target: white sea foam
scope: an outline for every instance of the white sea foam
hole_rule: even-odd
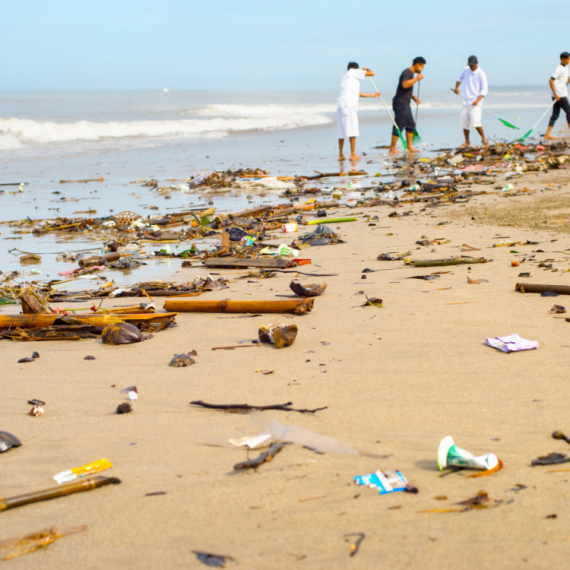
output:
[[[287,104],[278,103],[272,104],[221,104],[203,105],[187,111],[182,109],[178,110],[183,119],[169,118],[164,120],[96,121],[79,120],[75,121],[51,121],[14,117],[0,120],[0,150],[7,150],[38,145],[121,140],[136,146],[166,139],[189,138],[217,138],[250,131],[286,130],[330,124],[335,121],[336,101],[332,95],[331,100],[326,102]],[[486,104],[488,109],[545,107],[544,102],[538,103],[536,99],[522,104],[506,101],[501,91],[496,99],[490,97]],[[430,100],[428,95],[420,107],[427,111],[440,111],[461,109],[461,98],[452,96],[452,101]],[[365,116],[369,113],[386,114],[380,100],[363,98],[360,102],[360,110]],[[385,103],[391,108],[391,101],[388,96]],[[145,120],[148,115],[140,117]]]
[[[197,119],[119,122],[95,122],[89,121],[67,122],[40,121],[18,118],[0,119],[0,140],[9,139],[12,143],[0,143],[0,148],[17,148],[12,144],[14,141],[26,144],[34,143],[39,144],[78,141],[96,141],[104,139],[135,137],[150,138],[191,137],[217,137],[252,130],[282,130],[328,124],[333,120],[321,114],[290,111],[286,113],[258,113],[254,110],[250,115],[229,113],[225,116],[218,116],[208,119]]]

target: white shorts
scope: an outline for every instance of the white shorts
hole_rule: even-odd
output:
[[[460,117],[460,128],[467,130],[471,128],[481,127],[482,125],[481,119],[482,115],[482,109],[479,105],[475,106],[471,105],[464,105]]]
[[[359,136],[359,126],[357,112],[356,110],[346,107],[341,107],[337,109],[337,138],[342,139]]]

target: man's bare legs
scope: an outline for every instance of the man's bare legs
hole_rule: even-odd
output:
[[[406,143],[408,152],[418,152],[418,149],[413,147],[413,139],[414,133],[407,130],[405,134],[406,138]],[[389,154],[392,155],[398,154],[398,149],[396,148],[399,138],[400,137],[396,135],[392,135],[391,143],[389,151]]]
[[[476,127],[477,132],[478,132],[481,137],[483,145],[488,146],[488,142],[484,134],[483,128],[481,127]]]
[[[389,148],[389,153],[390,155],[394,155],[398,153],[399,152],[396,147],[399,137],[395,135],[392,135],[390,149]]]
[[[406,130],[406,140],[408,151],[409,152],[418,152],[418,148],[417,150],[413,145],[413,138],[414,134],[413,130],[412,132]]]
[[[350,160],[358,160],[361,158],[357,155],[356,154],[355,149],[356,137],[349,137],[351,152]]]
[[[339,147],[339,160],[344,160],[345,158],[343,154],[344,140],[345,139],[338,139]]]
[[[465,138],[465,143],[460,147],[469,147],[471,146],[470,139],[470,131],[467,129],[463,129],[464,134]],[[475,127],[477,131],[481,137],[483,145],[487,146],[488,142],[484,134],[483,128],[481,127]]]

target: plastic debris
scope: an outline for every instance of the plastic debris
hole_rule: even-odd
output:
[[[411,486],[399,470],[393,471],[383,471],[379,470],[371,474],[355,476],[353,479],[356,484],[370,487],[374,489],[378,489],[380,495],[401,491],[416,493],[418,492],[417,488]]]
[[[110,468],[114,465],[105,458],[104,458],[83,466],[66,470],[56,474],[52,478],[59,484],[66,483],[87,475],[91,475]]]
[[[522,338],[518,335],[513,333],[513,334],[503,337],[487,338],[486,343],[487,345],[507,353],[528,350],[537,349],[540,344],[536,341],[527,340]]]
[[[438,467],[440,471],[449,467],[458,467],[492,471],[497,471],[502,467],[502,463],[495,454],[491,453],[476,457],[469,452],[455,445],[451,436],[447,436],[441,440],[438,450]]]

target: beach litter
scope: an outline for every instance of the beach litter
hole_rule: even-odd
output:
[[[109,478],[104,476],[97,475],[85,477],[79,480],[66,483],[57,488],[50,487],[50,488],[25,494],[0,499],[0,512],[10,509],[19,507],[41,501],[48,500],[90,490],[111,484],[118,484],[122,481],[117,478]]]
[[[18,363],[22,363],[33,362],[40,357],[39,353],[35,351],[34,351],[31,356],[32,357],[27,357],[19,359],[18,362]]]
[[[145,339],[140,330],[133,324],[122,322],[112,324],[105,327],[102,332],[102,344],[119,345],[136,343],[141,342]]]
[[[27,414],[34,417],[39,417],[43,415],[45,412],[44,408],[39,405],[34,405]]]
[[[290,289],[297,295],[301,297],[312,297],[319,296],[324,293],[327,287],[327,283],[319,284],[312,284],[304,285],[300,283],[295,281],[291,281],[290,285]]]
[[[262,325],[258,331],[259,340],[264,343],[273,344],[275,348],[280,349],[291,346],[295,341],[297,335],[298,329],[297,325],[276,324],[278,325]]]
[[[0,454],[8,451],[14,447],[19,447],[22,445],[20,440],[14,435],[8,432],[4,431],[0,431]],[[0,506],[0,511],[2,510]]]
[[[300,315],[310,312],[314,304],[314,299],[272,300],[261,301],[235,300],[228,299],[212,301],[180,299],[176,297],[172,297],[165,300],[164,308],[166,311],[189,312],[224,313],[289,313]]]
[[[185,367],[193,365],[196,361],[188,354],[182,353],[174,356],[169,363],[169,366],[174,367]]]
[[[506,353],[536,349],[537,349],[539,345],[538,341],[533,341],[524,339],[514,333],[505,337],[486,338],[486,344],[491,347]]]
[[[261,453],[258,457],[251,459],[235,464],[233,468],[235,471],[251,469],[256,469],[263,464],[272,461],[276,454],[280,452],[285,446],[290,444],[284,443],[273,443],[266,452]]]
[[[548,465],[560,464],[563,463],[570,462],[570,457],[564,454],[554,452],[545,456],[541,456],[536,459],[532,460],[531,466]]]
[[[557,430],[552,433],[552,438],[566,441],[569,445],[570,443],[570,437],[566,436],[562,431],[558,430]]]
[[[191,551],[197,556],[198,561],[207,566],[212,567],[217,567],[221,568],[225,567],[226,562],[231,561],[235,561],[235,558],[227,555],[223,555],[215,554],[203,551],[195,550]]]
[[[481,490],[478,494],[471,498],[454,503],[454,505],[460,505],[457,507],[430,509],[419,511],[421,513],[438,513],[461,512],[467,512],[472,510],[476,510],[496,507],[501,505],[504,501],[500,500],[495,500],[490,498],[487,492]]]
[[[110,468],[114,465],[105,458],[103,458],[83,466],[62,471],[53,476],[54,481],[60,485],[88,475],[91,475]]]
[[[356,540],[351,541],[350,548],[350,555],[351,557],[355,556],[358,552],[360,548],[362,542],[366,536],[365,533],[351,533],[343,535],[346,539],[353,536],[357,537]]]
[[[120,404],[119,404],[116,409],[116,414],[125,414],[130,413],[134,410],[130,402],[124,402]]]
[[[353,479],[356,484],[370,487],[378,490],[380,495],[387,494],[400,491],[414,493],[418,493],[418,489],[409,483],[399,470],[385,471],[378,470],[371,474],[355,476]]]
[[[329,408],[327,406],[311,409],[301,409],[293,408],[293,402],[288,402],[281,404],[260,405],[238,404],[215,404],[207,403],[201,400],[190,401],[190,405],[193,405],[209,409],[218,410],[230,413],[235,413],[244,414],[254,410],[260,411],[267,410],[274,410],[289,411],[303,413],[310,413],[312,414]]]
[[[45,548],[60,538],[85,531],[88,526],[84,526],[72,528],[62,532],[58,532],[55,526],[53,527],[29,534],[20,538],[14,538],[0,541],[0,559],[5,561],[10,560],[22,555],[28,554],[40,549]]]
[[[471,453],[455,445],[453,438],[451,436],[447,436],[441,440],[438,450],[437,462],[439,470],[443,471],[444,469],[456,467],[480,470],[484,471],[486,476],[495,473],[500,470],[503,466],[502,462],[495,454],[491,453],[476,457]]]

